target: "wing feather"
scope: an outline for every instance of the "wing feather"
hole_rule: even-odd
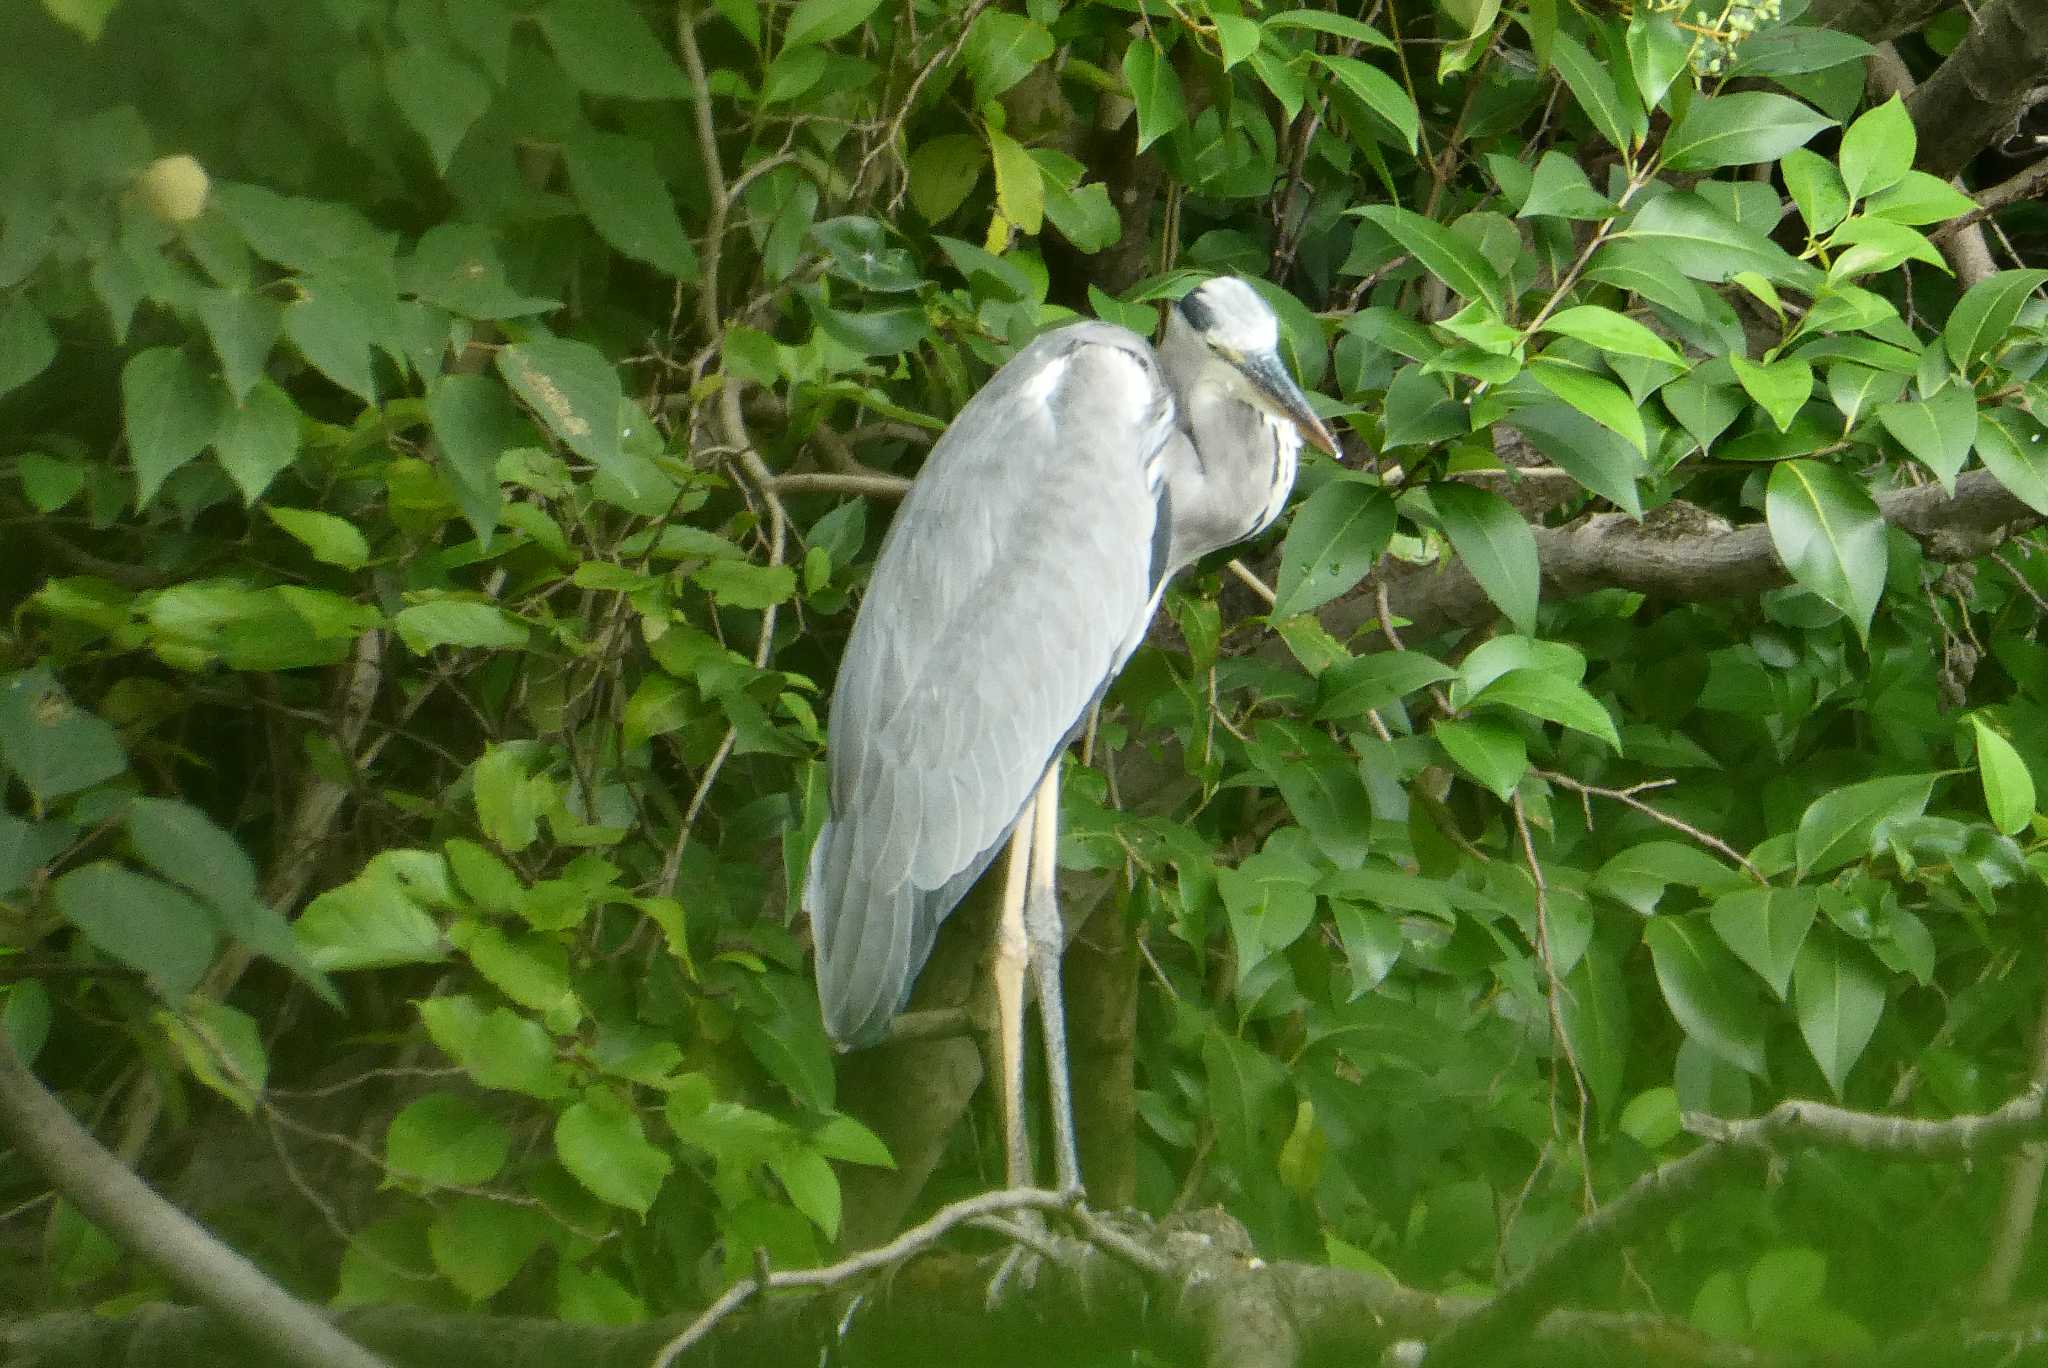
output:
[[[1146,478],[1147,465],[1170,442],[1185,442],[1151,348],[1127,330],[1081,323],[1040,337],[995,375],[939,440],[889,531],[842,663],[830,712],[831,818],[822,831],[806,886],[827,1028],[843,1043],[864,1044],[884,1032],[929,952],[938,925],[998,852],[1046,768],[1119,666],[1152,602],[1158,496]]]

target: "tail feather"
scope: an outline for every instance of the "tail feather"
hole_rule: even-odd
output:
[[[844,1048],[856,1048],[878,1042],[906,996],[917,967],[909,954],[917,913],[913,891],[906,885],[879,889],[859,868],[852,833],[839,823],[827,822],[821,829],[810,862],[804,900],[811,919],[822,1015],[828,1034]]]

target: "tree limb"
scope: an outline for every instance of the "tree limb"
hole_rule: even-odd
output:
[[[1739,527],[1687,527],[1654,514],[1641,522],[1619,513],[1592,514],[1559,528],[1533,527],[1546,595],[1574,596],[1605,588],[1624,588],[1679,602],[1748,597],[1790,582],[1762,522]],[[1945,561],[1975,559],[2039,518],[1985,470],[1960,475],[1952,498],[1934,484],[1885,494],[1877,501],[1886,520],[1923,542],[1932,558]],[[1453,625],[1473,625],[1493,619],[1497,611],[1463,564],[1416,566],[1385,562],[1358,590],[1321,611],[1323,625],[1343,640],[1379,615],[1372,590],[1384,582],[1390,608],[1427,635]]]
[[[1916,164],[1923,171],[1946,178],[1957,176],[1974,156],[1999,138],[2027,106],[2031,91],[2048,69],[2048,0],[1992,0],[1981,8],[1961,44],[1912,95],[1907,104],[1919,137]]]
[[[0,1127],[21,1153],[94,1223],[125,1248],[143,1256],[171,1284],[215,1312],[255,1342],[302,1368],[384,1368],[383,1361],[344,1335],[316,1311],[296,1300],[254,1265],[164,1199],[98,1143],[38,1081],[17,1054],[5,1032],[0,1032]]]

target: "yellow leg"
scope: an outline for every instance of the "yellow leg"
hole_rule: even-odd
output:
[[[1073,1127],[1060,975],[1065,933],[1056,897],[1057,833],[1060,760],[1056,756],[1032,804],[1032,833],[1029,887],[1023,916],[1045,1050],[1056,1176],[1060,1192],[1078,1193],[1082,1186]]]
[[[1007,856],[992,970],[998,1011],[997,1031],[1007,1184],[1011,1187],[1029,1186],[1032,1177],[1028,1146],[1023,1090],[1024,1069],[1023,1046],[1024,984],[1030,956],[1025,921],[1027,878],[1036,800],[1027,807],[1013,832]]]

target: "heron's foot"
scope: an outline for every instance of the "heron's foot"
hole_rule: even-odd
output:
[[[1012,1241],[989,1284],[985,1297],[985,1309],[991,1312],[998,1310],[1013,1290],[1028,1292],[1035,1288],[1041,1268],[1052,1256],[1050,1232],[1041,1214],[1035,1211],[1019,1211],[1003,1221],[999,1227]]]

